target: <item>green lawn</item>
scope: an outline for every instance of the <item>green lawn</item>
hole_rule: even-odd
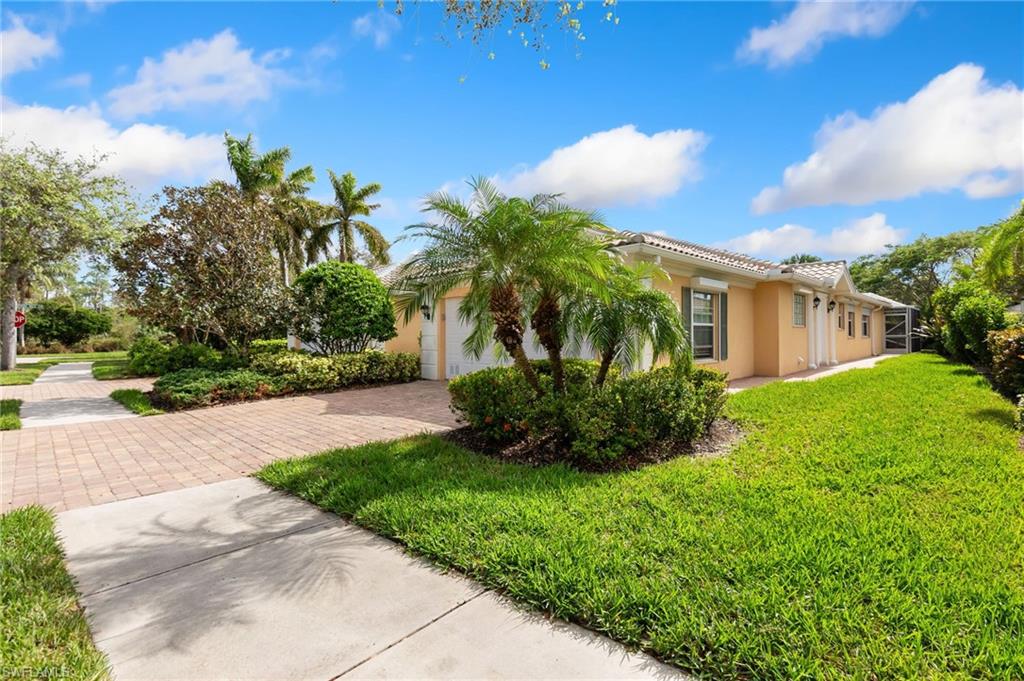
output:
[[[114,359],[95,361],[92,367],[92,374],[95,379],[100,380],[111,380],[131,377],[128,371],[128,362],[127,358]]]
[[[51,512],[37,506],[29,506],[0,516],[0,619],[3,623],[3,634],[0,638],[0,658],[5,678],[54,678],[99,679],[108,677],[106,659],[95,648],[84,616],[78,604],[74,585],[64,566],[62,550],[54,533],[54,521]]]
[[[146,416],[164,414],[163,410],[152,406],[149,396],[141,391],[136,389],[121,389],[110,392],[110,397],[124,406],[131,411],[142,416]]]
[[[56,364],[71,362],[113,360],[126,361],[127,353],[123,351],[114,351],[112,352],[82,353],[71,353],[59,355],[36,355],[22,356],[20,359],[41,357],[45,360],[31,364],[19,363],[15,369],[8,371],[0,372],[0,386],[32,384],[46,368]]]
[[[399,542],[445,566],[452,566],[534,607],[580,623],[705,677],[750,678],[838,677],[875,678],[965,677],[1024,678],[1024,458],[1011,425],[1012,407],[971,370],[922,353],[813,382],[772,384],[731,396],[726,412],[750,431],[744,441],[726,457],[676,460],[625,474],[585,474],[559,466],[538,469],[496,462],[429,435],[270,464],[258,476]]]
[[[17,430],[21,428],[20,411],[22,400],[18,399],[4,399],[0,401],[0,430]]]

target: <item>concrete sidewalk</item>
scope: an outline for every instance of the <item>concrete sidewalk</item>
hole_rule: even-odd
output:
[[[786,382],[812,381],[856,369],[871,368],[881,361],[897,356],[892,354],[884,354],[846,362],[831,366],[826,366],[811,370],[807,370],[780,377],[754,376],[729,381],[727,392],[734,393],[747,389],[779,381]]]
[[[45,397],[39,398],[25,397],[21,410],[22,429],[36,428],[113,420],[138,417],[109,396],[108,392],[101,395],[74,397]],[[63,386],[85,384],[99,389],[102,383],[94,378],[91,372],[92,362],[60,363],[48,368],[40,374],[34,383],[42,386],[57,385]],[[111,386],[101,386],[107,390],[112,390]]]
[[[506,600],[464,578],[443,573],[405,554],[397,545],[286,494],[273,491],[254,479],[241,479],[60,513],[57,523],[97,646],[108,656],[116,679],[163,679],[512,678],[684,678],[680,672],[585,629],[520,611]]]

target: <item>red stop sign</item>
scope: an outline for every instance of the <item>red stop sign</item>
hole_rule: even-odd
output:
[[[15,328],[20,328],[25,325],[26,321],[26,317],[24,313],[20,310],[15,312],[14,320],[14,324]]]

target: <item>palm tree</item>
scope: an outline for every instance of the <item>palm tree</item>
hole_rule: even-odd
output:
[[[381,191],[381,185],[373,182],[358,188],[355,176],[350,171],[339,177],[333,171],[328,170],[335,196],[335,203],[329,207],[329,218],[314,232],[311,242],[311,258],[321,253],[329,257],[330,241],[332,233],[336,232],[338,240],[338,259],[343,262],[355,262],[358,251],[355,241],[356,232],[361,236],[368,252],[370,263],[376,265],[386,265],[391,261],[388,252],[390,245],[378,229],[360,217],[369,217],[381,204],[368,203],[370,198]]]
[[[241,191],[253,201],[261,199],[269,201],[276,218],[272,239],[272,247],[277,255],[284,285],[289,285],[291,273],[300,271],[306,259],[307,243],[326,215],[320,204],[306,197],[309,187],[316,180],[312,166],[305,166],[286,174],[285,166],[292,156],[289,147],[280,147],[261,154],[256,152],[251,133],[244,140],[235,138],[225,131],[225,144],[229,163]]]
[[[1024,273],[1024,201],[1016,213],[989,228],[982,240],[982,248],[978,266],[983,281],[990,286],[996,287],[1002,282],[1011,281],[1015,278],[1019,281],[1019,277],[1012,277],[1018,273]],[[1017,290],[1012,294],[1020,295],[1021,291]]]
[[[407,227],[407,236],[424,239],[426,246],[401,266],[392,289],[406,294],[400,304],[408,321],[422,305],[431,306],[454,288],[468,284],[469,290],[459,306],[459,318],[473,326],[463,346],[467,353],[479,358],[493,339],[506,351],[533,389],[542,395],[540,382],[523,349],[525,318],[531,317],[539,339],[552,360],[552,370],[561,372],[561,298],[565,293],[593,289],[609,265],[609,257],[601,242],[586,233],[585,227],[605,229],[593,214],[567,207],[551,195],[537,195],[530,199],[505,197],[488,179],[471,180],[472,196],[466,203],[442,191],[426,197],[424,210],[432,213],[437,220]]]
[[[798,253],[781,260],[779,263],[785,265],[806,263],[821,262],[822,258],[813,254],[803,253]]]
[[[594,382],[597,386],[603,385],[613,361],[625,367],[635,366],[646,345],[650,345],[655,357],[666,355],[675,363],[681,362],[688,367],[691,359],[685,327],[676,305],[664,292],[647,287],[646,281],[666,276],[661,269],[649,263],[641,263],[632,267],[617,266],[605,282],[608,294],[605,298],[587,296],[573,302],[569,309],[567,324],[577,341],[585,341],[600,355],[600,366]]]

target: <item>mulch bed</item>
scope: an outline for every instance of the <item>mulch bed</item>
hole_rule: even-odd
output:
[[[604,465],[598,465],[568,460],[551,438],[531,438],[511,444],[495,443],[467,425],[447,432],[441,436],[464,448],[502,461],[534,466],[542,466],[565,462],[581,470],[593,472],[605,472],[631,470],[683,456],[696,457],[707,457],[725,455],[746,435],[738,424],[725,418],[717,419],[702,437],[690,443],[664,442]]]

